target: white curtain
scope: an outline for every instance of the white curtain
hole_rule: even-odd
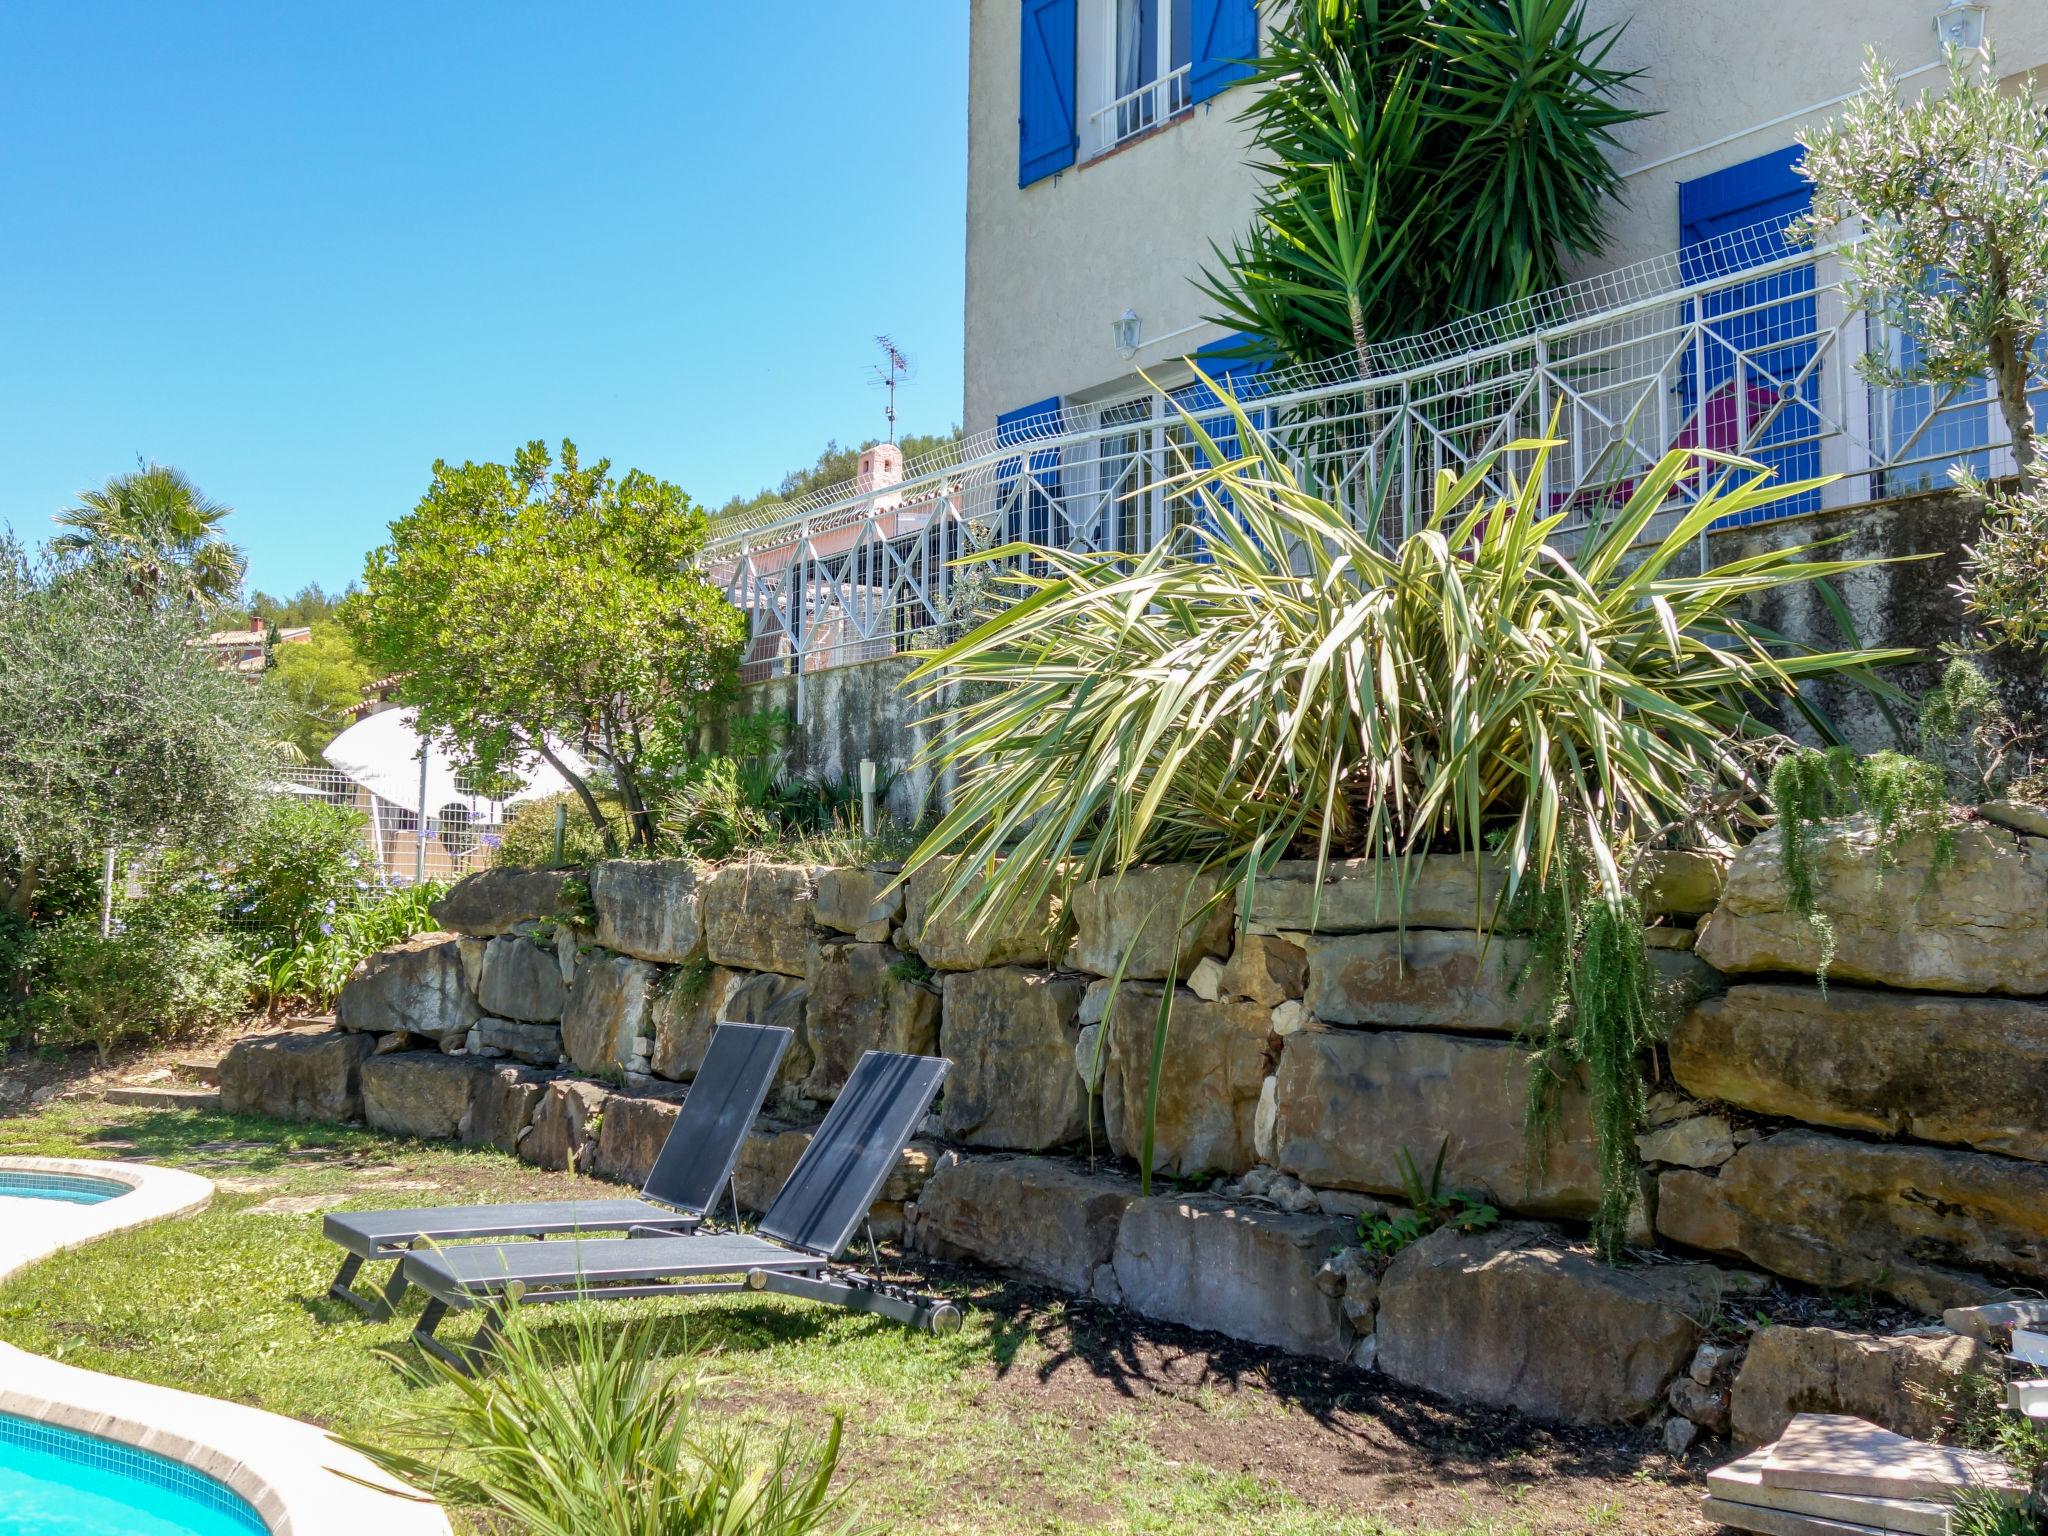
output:
[[[1143,12],[1149,0],[1116,0],[1116,59],[1115,92],[1119,98],[1135,91],[1151,77],[1143,56]]]

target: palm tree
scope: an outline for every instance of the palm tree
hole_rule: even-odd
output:
[[[234,509],[206,497],[186,475],[174,467],[152,462],[130,473],[113,476],[100,487],[79,492],[78,504],[56,514],[55,521],[69,530],[51,541],[57,555],[113,568],[131,592],[141,600],[204,607],[230,599],[239,589],[245,564],[239,552],[223,536],[218,526]]]

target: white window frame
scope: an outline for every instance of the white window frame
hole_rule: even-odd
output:
[[[1191,108],[1192,40],[1188,45],[1189,62],[1174,68],[1174,0],[1155,0],[1158,11],[1156,77],[1128,94],[1113,93],[1117,75],[1116,0],[1080,0],[1082,50],[1087,54],[1078,91],[1081,102],[1081,160],[1094,159],[1181,116]]]

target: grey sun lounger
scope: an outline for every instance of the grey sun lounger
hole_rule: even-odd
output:
[[[408,1287],[403,1265],[394,1270],[381,1296],[361,1294],[351,1286],[365,1262],[397,1261],[419,1244],[516,1237],[535,1238],[612,1231],[688,1232],[708,1218],[722,1194],[731,1194],[735,1219],[739,1212],[731,1179],[745,1138],[762,1107],[793,1034],[788,1028],[723,1022],[716,1026],[701,1065],[639,1198],[490,1204],[329,1213],[324,1219],[323,1236],[345,1249],[345,1257],[327,1292],[374,1318],[388,1316]]]
[[[864,1055],[754,1234],[639,1235],[530,1244],[484,1244],[413,1250],[402,1261],[402,1275],[430,1297],[412,1336],[422,1348],[466,1370],[491,1346],[506,1307],[517,1304],[765,1289],[882,1315],[937,1333],[959,1326],[959,1310],[950,1303],[933,1301],[837,1264],[921,1121],[949,1068],[944,1059],[871,1051]],[[483,1321],[470,1345],[452,1347],[434,1335],[449,1309],[481,1309]]]

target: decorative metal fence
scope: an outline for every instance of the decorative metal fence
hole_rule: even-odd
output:
[[[1857,366],[1864,355],[1910,361],[1914,342],[1851,304],[1844,293],[1840,246],[1793,249],[1779,221],[1746,229],[1375,350],[1368,361],[1269,371],[1221,359],[1210,381],[1063,408],[907,465],[903,482],[882,489],[846,487],[757,512],[718,529],[709,556],[715,578],[753,621],[746,677],[798,674],[893,653],[957,617],[960,555],[1013,539],[1082,552],[1137,552],[1172,536],[1196,511],[1165,485],[1201,459],[1191,416],[1228,452],[1238,430],[1215,391],[1230,393],[1301,474],[1390,539],[1442,470],[1459,472],[1513,441],[1545,435],[1554,415],[1565,447],[1549,459],[1541,492],[1569,536],[1630,496],[1647,468],[1673,448],[1748,455],[1788,482],[1833,474],[1842,478],[1745,515],[1746,522],[1780,518],[1945,484],[1953,465],[1995,476],[2013,469],[2003,418],[1983,381],[1959,390],[1872,387]],[[1672,516],[1698,496],[1718,470],[1704,460],[1669,493]],[[1534,455],[1504,453],[1496,472],[1527,480]],[[2048,397],[2047,382],[2035,390],[2037,420]]]
[[[365,840],[376,880],[382,884],[409,884],[421,881],[450,881],[489,865],[502,835],[507,808],[501,802],[487,801],[476,805],[459,801],[437,810],[430,806],[424,820],[414,809],[380,797],[337,770],[326,767],[298,767],[281,770],[272,782],[275,793],[302,796],[360,812],[364,819]]]

